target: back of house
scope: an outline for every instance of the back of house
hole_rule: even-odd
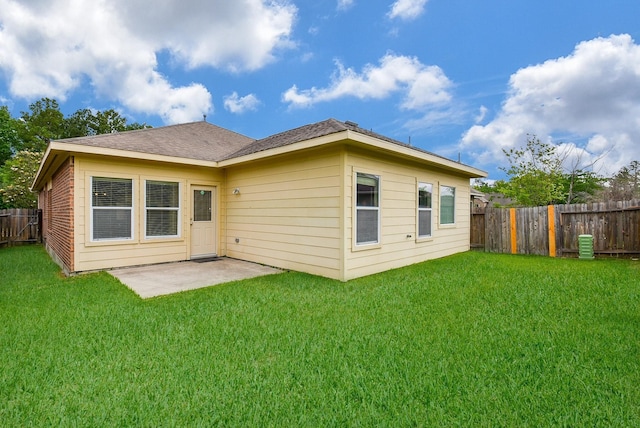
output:
[[[215,255],[224,256],[346,280],[470,249],[470,179],[487,175],[481,170],[455,162],[361,128],[357,124],[330,119],[257,140],[202,122],[50,142],[33,187],[39,194],[39,205],[43,209],[44,239],[48,251],[67,273],[187,260]]]

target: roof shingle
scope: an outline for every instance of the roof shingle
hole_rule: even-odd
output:
[[[217,162],[253,154],[349,130],[384,141],[444,159],[446,158],[360,127],[354,122],[342,122],[332,118],[319,122],[306,125],[257,140],[203,121],[118,133],[66,139],[60,141],[66,143],[174,157]]]
[[[256,140],[217,126],[204,121],[117,133],[67,139],[60,141],[65,143],[137,152],[208,161],[219,161],[225,158],[230,154],[255,141]]]
[[[343,122],[331,118],[324,121],[306,125],[261,139],[255,141],[241,148],[237,151],[228,155],[224,160],[231,159],[297,143],[311,139],[349,130],[381,140],[444,159],[447,159],[436,154],[408,144],[399,141],[360,127],[355,123],[347,121]]]
[[[294,129],[283,132],[261,139],[257,140],[233,153],[229,154],[225,159],[230,159],[288,145],[307,140],[324,136],[343,131],[348,129],[345,124],[334,119],[329,119],[324,121],[302,126]]]

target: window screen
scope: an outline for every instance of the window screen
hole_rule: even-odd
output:
[[[379,177],[374,175],[369,174],[357,173],[356,184],[356,244],[369,244],[379,242],[379,193],[380,195]]]
[[[432,192],[433,188],[432,184],[424,183],[418,183],[418,237],[424,237],[431,236],[432,230]]]
[[[146,181],[145,195],[146,215],[146,237],[178,236],[179,212],[179,184],[175,182],[151,181]]]
[[[448,186],[440,186],[440,224],[455,224],[455,188]]]
[[[125,239],[132,239],[132,228],[133,196],[132,179],[127,179],[96,177],[92,177],[91,192],[92,220],[92,240]]]

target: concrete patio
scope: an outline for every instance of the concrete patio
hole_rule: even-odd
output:
[[[258,264],[224,257],[196,261],[188,261],[115,269],[107,271],[118,279],[142,298],[148,298],[211,286],[228,282],[284,272],[279,269]]]

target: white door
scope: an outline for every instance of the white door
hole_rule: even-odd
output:
[[[191,258],[199,258],[209,256],[217,255],[216,236],[215,211],[215,187],[191,185],[191,192]]]

